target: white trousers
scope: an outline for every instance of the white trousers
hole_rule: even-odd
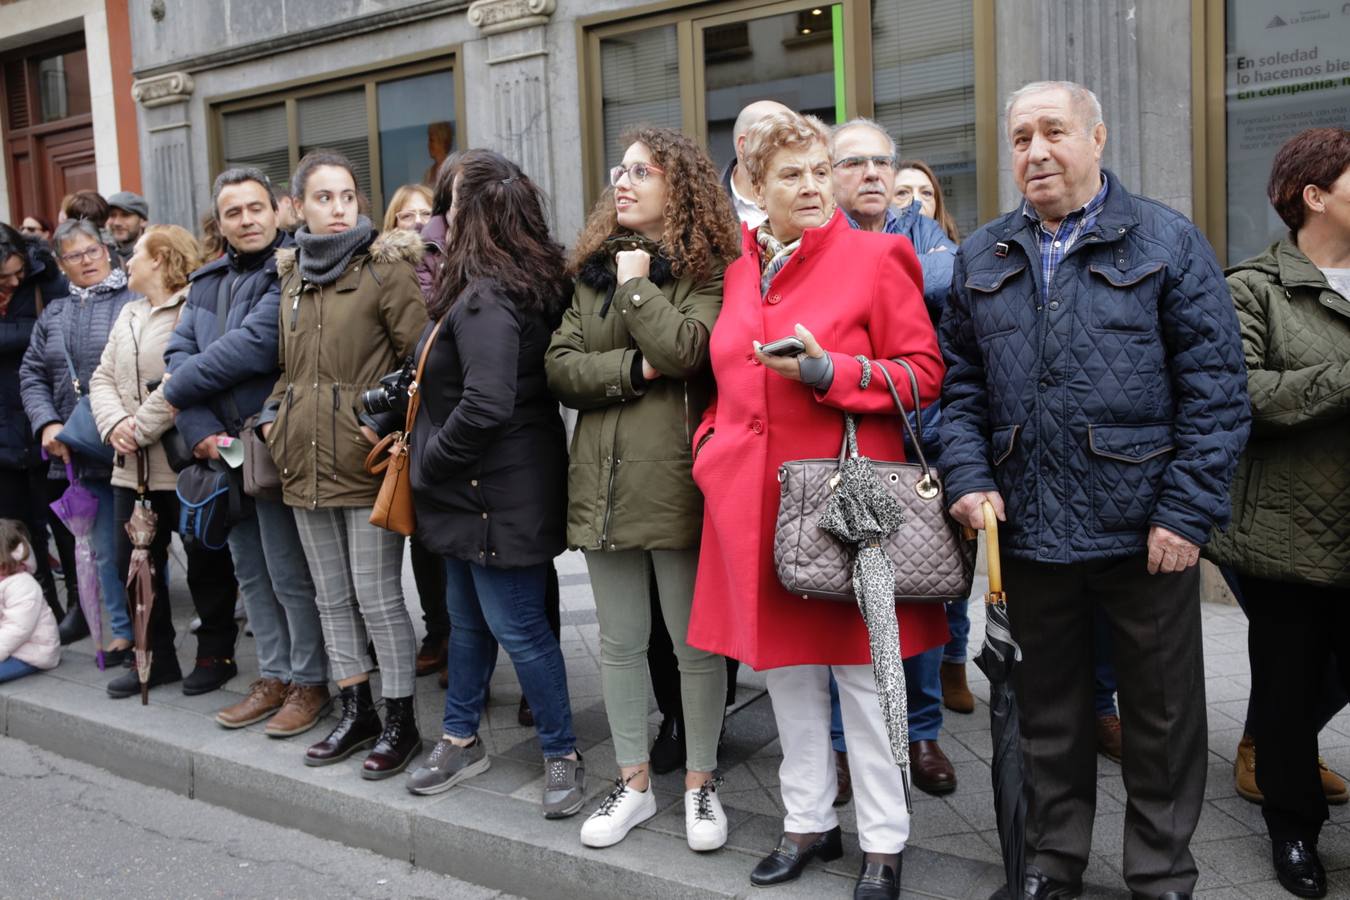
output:
[[[802,665],[768,670],[765,677],[784,754],[780,772],[780,789],[786,812],[783,830],[796,833],[826,832],[839,824],[833,805],[838,789],[830,732],[829,674],[832,670],[837,682],[848,749],[860,846],[864,853],[897,854],[904,848],[909,834],[910,818],[905,806],[903,775],[891,755],[871,665],[837,666]]]

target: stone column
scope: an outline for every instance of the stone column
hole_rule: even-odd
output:
[[[549,198],[556,188],[548,98],[548,52],[545,27],[555,8],[555,0],[475,0],[468,9],[468,19],[485,36],[482,45],[488,85],[476,116],[471,119],[473,145],[493,148],[518,164]],[[550,204],[550,226],[557,229],[556,213]]]
[[[143,163],[145,193],[153,223],[181,225],[196,234],[197,205],[194,201],[192,159],[190,147],[191,129],[188,101],[194,90],[193,78],[185,72],[175,72],[134,81],[131,92],[141,107],[141,117],[144,128]]]

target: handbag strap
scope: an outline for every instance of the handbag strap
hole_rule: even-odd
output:
[[[62,321],[62,348],[73,388],[77,398],[83,398],[82,387],[72,357],[69,347],[69,322],[71,305],[67,303]]]
[[[930,470],[921,444],[900,399],[891,375],[884,366],[876,364],[875,368],[879,370],[896,407],[906,436],[913,447],[926,477],[929,476]],[[892,361],[904,368],[908,376],[913,393],[914,409],[917,413],[920,409],[920,396],[913,369],[907,361],[898,358]]]
[[[431,349],[436,340],[443,324],[448,317],[448,313],[439,319],[433,327],[424,345],[418,362],[413,381],[409,385],[408,392],[409,396],[408,409],[405,422],[405,434],[411,433],[417,412],[420,405],[420,386],[423,376],[425,365]]]

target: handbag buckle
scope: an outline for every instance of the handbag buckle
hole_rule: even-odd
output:
[[[934,478],[929,474],[925,474],[923,478],[915,485],[916,494],[923,500],[931,500],[936,499],[942,490]]]

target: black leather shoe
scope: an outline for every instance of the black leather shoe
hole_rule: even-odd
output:
[[[193,696],[212,692],[222,687],[238,674],[237,664],[233,659],[227,658],[199,657],[196,661],[193,671],[186,677],[181,688],[184,695]]]
[[[1051,878],[1032,866],[1028,866],[1024,883],[1022,900],[1075,900],[1082,892],[1081,888]],[[989,900],[1009,900],[1009,893],[1006,885],[996,890]]]
[[[109,649],[104,651],[104,660],[105,668],[113,668],[134,665],[134,648],[131,647],[116,649]]]
[[[58,627],[60,645],[65,646],[89,636],[89,628],[78,602],[72,602],[70,606]]]
[[[1273,861],[1278,881],[1285,889],[1299,897],[1318,898],[1325,896],[1327,888],[1325,871],[1314,845],[1306,841],[1278,841],[1273,843]]]
[[[1174,891],[1169,891],[1158,896],[1157,900],[1191,900],[1192,895],[1190,893]],[[1140,895],[1134,895],[1137,897]]]
[[[385,721],[383,730],[363,765],[361,775],[363,779],[376,780],[388,778],[404,770],[421,749],[421,737],[416,725],[413,697],[401,698],[385,698]]]
[[[828,862],[840,858],[843,853],[840,827],[837,826],[800,850],[794,842],[784,835],[776,848],[755,867],[750,876],[751,884],[758,886],[765,886],[783,883],[798,878],[805,867],[814,857]]]
[[[123,672],[107,684],[106,691],[111,698],[122,699],[140,694],[141,685],[138,673],[134,667]],[[180,668],[176,660],[162,662],[152,661],[147,688],[153,688],[161,685],[180,681],[182,677]]]
[[[368,681],[340,689],[342,712],[337,724],[326,738],[306,749],[305,764],[312,767],[331,765],[347,758],[356,752],[371,746],[378,740],[382,730],[381,723],[373,703]]]
[[[865,861],[854,890],[854,900],[898,900],[900,889],[900,875],[903,863],[902,853],[894,868],[885,864]]]
[[[678,719],[674,716],[665,716],[662,721],[658,734],[650,750],[649,758],[651,770],[656,774],[667,774],[684,766],[686,759],[686,750],[683,731],[679,725]]]

